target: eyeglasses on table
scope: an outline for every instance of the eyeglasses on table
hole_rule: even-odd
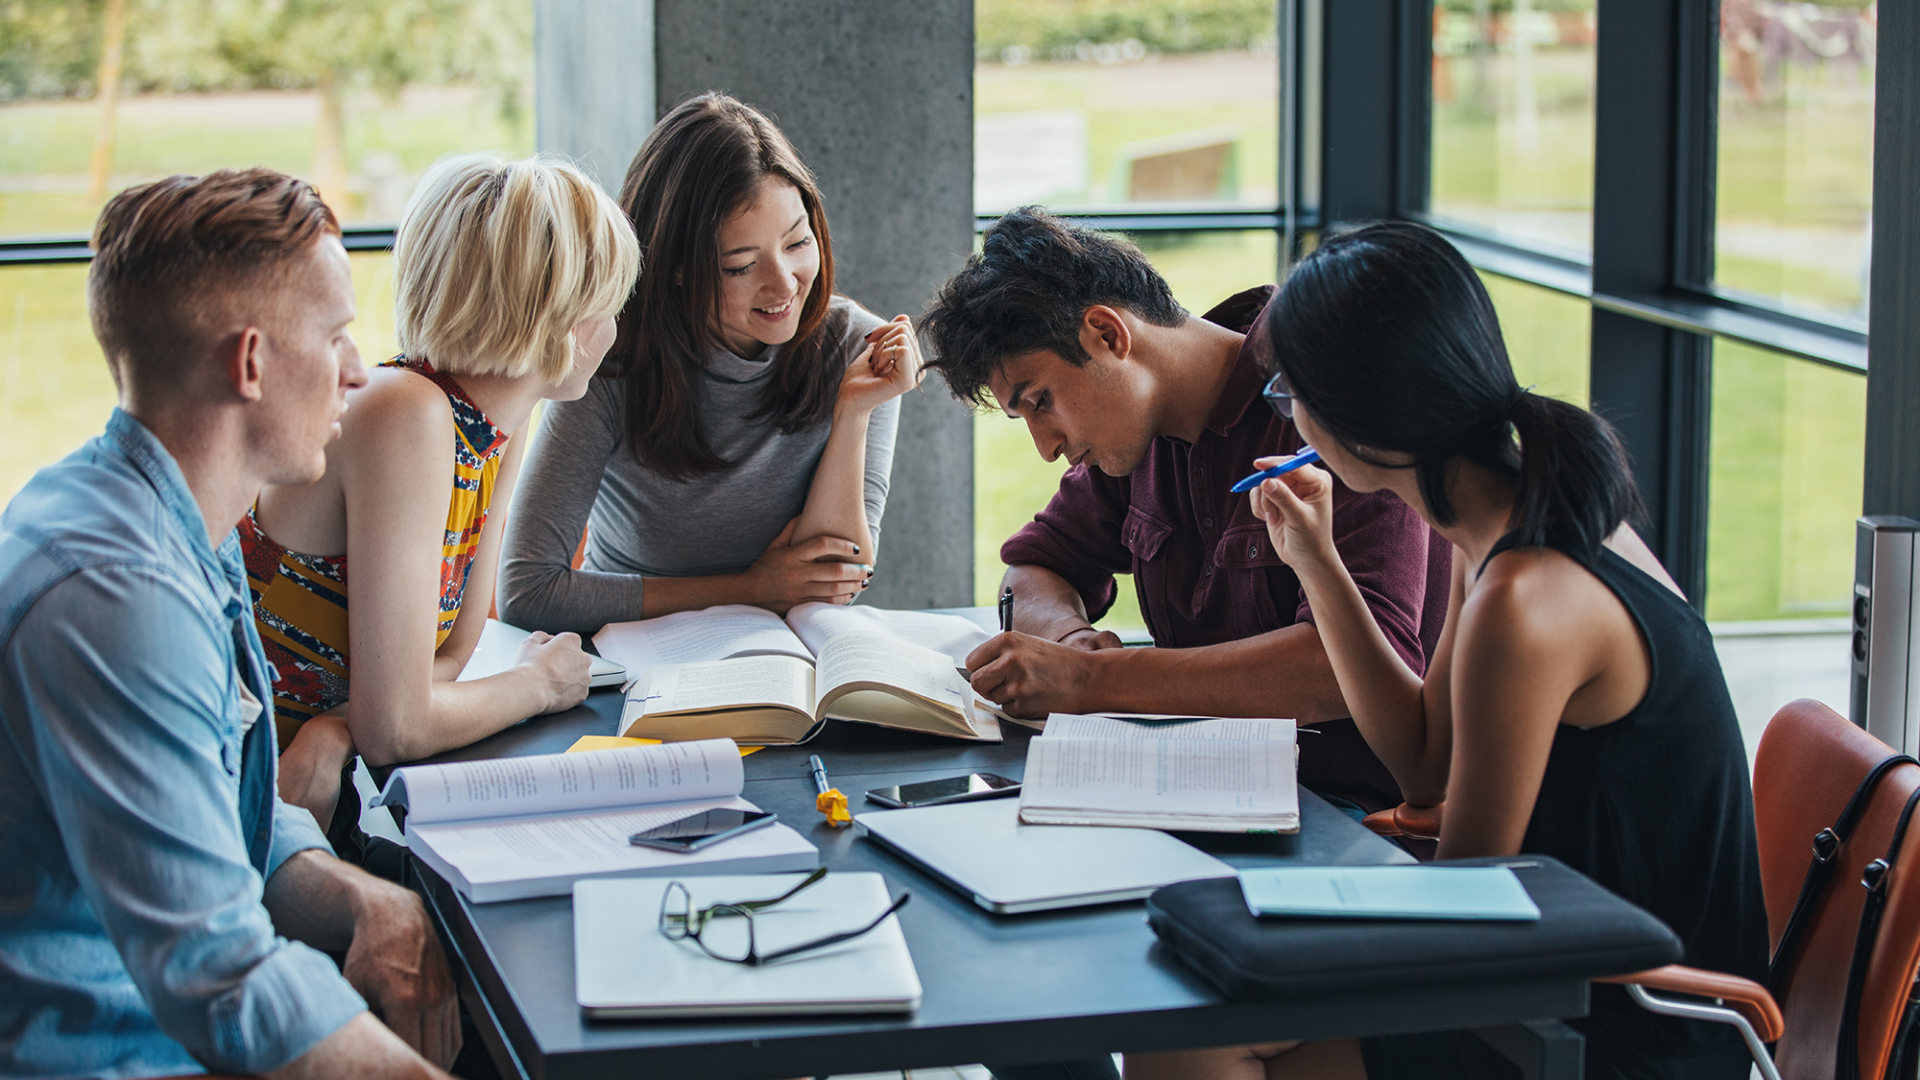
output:
[[[905,891],[877,916],[861,928],[837,933],[763,953],[758,949],[755,916],[792,898],[827,877],[828,868],[820,867],[784,893],[768,899],[718,903],[695,908],[690,890],[679,879],[668,882],[662,898],[658,924],[659,932],[670,941],[691,940],[704,952],[714,959],[756,967],[858,938],[872,931],[907,903],[912,893]],[[747,937],[744,955],[737,949],[718,950],[704,938],[704,932],[713,919],[738,917],[746,919]]]

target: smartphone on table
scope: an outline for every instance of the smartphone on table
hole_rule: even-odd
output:
[[[770,824],[776,820],[776,815],[769,812],[732,809],[714,809],[692,814],[631,835],[630,844],[683,853],[689,853]]]
[[[990,773],[972,773],[961,776],[868,790],[865,797],[868,801],[892,808],[908,808],[1015,795],[1020,792],[1020,782]]]

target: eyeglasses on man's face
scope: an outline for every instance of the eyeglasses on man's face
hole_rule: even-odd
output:
[[[1261,393],[1262,397],[1278,417],[1292,421],[1294,409],[1294,395],[1282,372],[1276,372],[1266,383]]]
[[[714,959],[756,967],[858,938],[874,930],[909,901],[911,892],[904,892],[883,911],[863,927],[764,952],[758,949],[755,915],[790,899],[826,877],[829,869],[821,866],[787,891],[769,899],[719,903],[695,908],[690,890],[679,880],[670,881],[662,897],[658,926],[659,932],[670,941],[690,940]],[[704,933],[716,918],[744,918],[746,931],[744,948],[730,943],[717,946]]]

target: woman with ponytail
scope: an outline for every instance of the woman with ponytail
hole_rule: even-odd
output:
[[[1298,572],[1344,696],[1363,735],[1415,806],[1445,803],[1439,858],[1541,854],[1557,858],[1660,917],[1683,939],[1686,964],[1764,980],[1767,942],[1745,750],[1706,625],[1628,522],[1640,511],[1623,447],[1604,419],[1516,385],[1490,301],[1473,271],[1442,236],[1414,223],[1380,223],[1334,237],[1301,262],[1267,311],[1271,405],[1291,418],[1330,469],[1303,468],[1263,484],[1250,495],[1279,556]],[[1356,491],[1392,490],[1456,546],[1449,614],[1424,680],[1404,665],[1375,624],[1331,542],[1329,505],[1334,475]],[[1128,1057],[1129,1080],[1165,1077],[1510,1077],[1519,1071],[1471,1034],[1436,1034]],[[1590,1016],[1571,1023],[1586,1035],[1587,1077],[1746,1078],[1751,1062],[1733,1029],[1645,1013],[1616,986],[1595,985]]]

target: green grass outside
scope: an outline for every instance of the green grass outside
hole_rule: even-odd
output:
[[[1538,116],[1536,140],[1532,147],[1523,145],[1515,125],[1496,102],[1492,110],[1472,100],[1470,63],[1449,58],[1455,90],[1453,103],[1436,103],[1431,148],[1431,211],[1439,216],[1460,218],[1484,225],[1499,211],[1552,212],[1577,215],[1591,213],[1593,163],[1592,50],[1549,50],[1535,57]],[[1489,62],[1489,82],[1499,87],[1506,61],[1496,57]],[[1509,221],[1498,226],[1521,235],[1540,234],[1524,222]],[[1577,237],[1556,238],[1565,246],[1585,250],[1590,244]]]
[[[234,95],[146,95],[126,100],[118,113],[113,168],[116,183],[228,166],[262,165],[311,179],[316,107],[314,94],[260,92]],[[92,101],[17,101],[0,105],[0,236],[89,231],[99,208],[83,194],[99,107]],[[409,91],[393,101],[370,93],[356,96],[348,112],[345,152],[350,187],[366,154],[383,151],[397,156],[403,173],[418,173],[444,153],[493,148],[521,154],[533,150],[532,111],[522,108],[515,117],[504,117],[496,101],[475,90],[455,87]],[[365,220],[366,202],[363,192],[351,191],[344,202],[331,192],[329,198],[346,221]],[[57,190],[26,190],[22,187],[53,187]]]
[[[5,319],[4,360],[0,360],[0,500],[10,499],[35,470],[61,458],[101,430],[116,398],[113,382],[88,325],[84,294],[85,266],[52,266],[0,272],[0,317]]]
[[[1713,375],[1707,613],[1710,620],[1787,618],[1841,615],[1848,611],[1853,571],[1853,519],[1861,512],[1864,451],[1865,378],[1724,340],[1715,342]]]
[[[1718,220],[1723,230],[1756,224],[1857,233],[1865,229],[1871,205],[1873,118],[1870,74],[1857,69],[1791,69],[1783,96],[1754,106],[1732,95],[1723,96],[1719,122]],[[1716,261],[1715,280],[1727,287],[1825,311],[1851,315],[1861,307],[1865,275],[1858,266],[1840,270],[1784,261],[1723,254]]]
[[[85,310],[85,266],[49,266],[0,271],[0,318],[5,318],[4,358],[0,360],[0,506],[12,498],[37,470],[67,455],[101,431],[118,397],[106,364],[91,331]],[[368,364],[387,359],[397,351],[392,329],[392,258],[383,254],[356,254],[351,257],[360,318],[351,329]]]
[[[1059,193],[1049,201],[1063,205],[1101,204],[1126,201],[1114,168],[1126,143],[1224,125],[1237,132],[1236,168],[1242,200],[1272,203],[1278,190],[1277,60],[1238,53],[1217,61],[1207,56],[1166,58],[1144,64],[1106,66],[1082,63],[978,64],[975,70],[976,115],[1077,108],[1086,116],[1088,187],[1080,191]],[[1180,98],[1176,104],[1158,104],[1152,89],[1160,78],[1178,84],[1164,96]]]

